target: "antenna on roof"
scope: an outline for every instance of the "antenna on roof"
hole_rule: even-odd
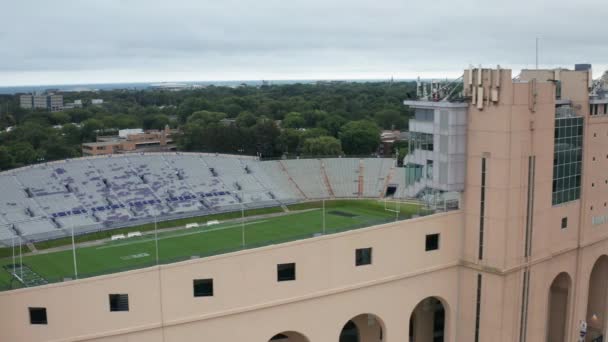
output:
[[[540,69],[539,68],[539,37],[536,37],[536,70]]]

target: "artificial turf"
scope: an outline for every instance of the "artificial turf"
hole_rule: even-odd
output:
[[[158,233],[159,263],[168,263],[188,259],[194,256],[201,257],[242,249],[243,225],[238,219],[207,227],[183,229]],[[106,242],[93,246],[77,247],[76,253],[79,278],[150,266],[156,264],[156,246],[154,234],[123,240]],[[290,212],[280,216],[268,217],[249,217],[244,224],[245,238],[245,248],[249,248],[310,237],[323,232],[322,202],[309,202],[289,206]],[[373,200],[338,200],[325,202],[325,233],[338,232],[378,224],[396,219],[395,212],[385,210],[384,202]],[[23,256],[23,264],[51,283],[67,278],[74,278],[73,251],[67,250]],[[18,287],[19,283],[2,266],[12,263],[12,257],[0,259],[0,288]],[[425,214],[418,204],[400,203],[398,219],[410,218],[412,214]],[[395,209],[395,203],[389,203],[390,209]],[[210,218],[206,217],[199,222],[205,222]]]

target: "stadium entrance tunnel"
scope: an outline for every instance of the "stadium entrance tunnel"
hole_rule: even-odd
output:
[[[270,338],[269,342],[310,342],[308,338],[301,334],[297,332],[289,331],[285,332],[284,332],[277,334],[271,338]]]
[[[389,184],[386,189],[385,196],[386,197],[393,197],[397,191],[397,185],[391,184]]]
[[[414,342],[443,342],[445,334],[445,322],[446,324],[445,308],[441,300],[435,297],[427,297],[420,302],[415,308],[410,316],[409,329],[409,341]]]
[[[566,273],[562,271],[553,281],[549,290],[549,322],[547,328],[547,341],[556,342],[566,342],[566,328],[568,321],[570,291],[572,282],[571,277]]]
[[[588,324],[587,335],[587,341],[600,341],[605,340],[606,326],[606,307],[608,303],[608,256],[603,255],[595,262],[590,276],[586,319]]]
[[[370,314],[361,314],[348,321],[342,328],[339,338],[339,342],[380,342],[384,341],[384,324],[376,315]]]

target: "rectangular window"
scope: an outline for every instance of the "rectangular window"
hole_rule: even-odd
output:
[[[213,279],[194,279],[193,282],[193,287],[194,297],[209,297],[214,295],[213,283]]]
[[[372,248],[359,248],[361,249],[356,249],[356,266],[360,266],[373,264],[372,263]]]
[[[296,267],[295,263],[287,263],[283,264],[278,264],[277,267],[277,281],[279,282],[288,281],[292,281],[296,279]]]
[[[477,282],[476,303],[476,310],[475,331],[475,342],[479,342],[480,317],[481,302],[482,280],[482,275],[478,273],[477,278]]]
[[[129,299],[128,294],[111,294],[109,295],[109,299],[110,311],[112,312],[125,311],[129,311]]]
[[[425,250],[428,251],[438,250],[439,248],[439,240],[440,234],[429,234],[431,235],[426,235],[426,241]]]
[[[552,205],[555,205],[580,199],[580,186],[582,159],[583,125],[583,117],[575,117],[567,116],[565,117],[559,117],[555,119],[553,168]]]
[[[483,243],[484,239],[485,209],[486,185],[487,162],[485,156],[481,160],[481,171],[480,194],[480,218],[479,231],[478,254],[478,259],[481,260],[483,259]]]
[[[563,217],[565,218],[562,218],[561,223],[561,228],[563,229],[567,228],[568,224],[568,220],[567,217]]]
[[[30,321],[31,324],[44,325],[48,324],[46,308],[34,307],[30,307],[29,309]]]

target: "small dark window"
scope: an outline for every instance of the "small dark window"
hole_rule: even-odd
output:
[[[129,311],[129,299],[128,294],[110,294],[109,297],[110,311],[112,312],[125,311]]]
[[[213,296],[213,279],[196,279],[194,280],[193,281],[193,285],[194,297],[208,297]]]
[[[426,251],[438,250],[439,248],[439,234],[429,234],[431,235],[426,235]]]
[[[30,322],[32,324],[39,324],[44,325],[48,324],[46,308],[40,308],[31,307],[29,308]]]
[[[359,248],[361,249],[356,249],[356,266],[360,266],[373,264],[372,263],[372,248]]]
[[[292,281],[296,279],[296,267],[295,263],[287,263],[283,264],[278,264],[277,267],[277,281],[281,282],[284,281]]]
[[[562,217],[561,224],[561,228],[563,229],[567,228],[568,224],[568,219],[569,218],[565,217],[563,219]]]

